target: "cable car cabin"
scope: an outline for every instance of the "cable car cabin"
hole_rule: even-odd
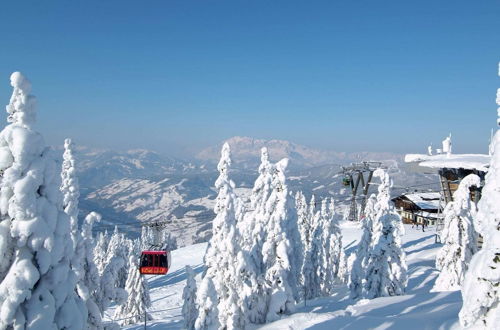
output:
[[[141,255],[140,266],[140,273],[143,275],[163,275],[167,274],[171,264],[170,252],[166,251],[143,251]]]
[[[347,177],[347,176],[343,178],[342,183],[344,186],[348,186],[351,185],[351,181],[350,177]]]

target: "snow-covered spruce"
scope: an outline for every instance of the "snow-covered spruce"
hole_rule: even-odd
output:
[[[20,72],[15,72],[10,77],[13,93],[7,109],[9,123],[0,134],[0,170],[3,174],[0,186],[0,329],[10,328],[55,329],[84,329],[87,315],[85,304],[76,294],[76,276],[70,267],[74,247],[70,235],[70,220],[63,210],[59,171],[41,135],[34,128],[36,114],[35,107],[35,97],[31,95],[31,84]]]
[[[100,277],[96,266],[94,262],[93,248],[95,244],[92,235],[93,224],[101,220],[101,215],[95,212],[91,212],[86,217],[81,229],[81,235],[78,236],[78,241],[75,255],[79,261],[75,263],[80,266],[74,269],[78,279],[77,288],[79,296],[83,299],[87,307],[88,313],[87,329],[103,329],[102,319],[101,316],[102,312],[98,307],[96,301],[99,295],[100,287]]]
[[[342,265],[345,263],[342,242],[342,234],[339,226],[340,216],[336,214],[335,207],[333,199],[328,200],[326,198],[323,202],[321,211],[325,220],[324,225],[324,234],[323,238],[325,241],[323,245],[324,252],[323,255],[323,269],[325,276],[322,285],[322,291],[324,295],[332,294],[336,283],[342,282]]]
[[[196,287],[195,274],[192,268],[188,264],[185,268],[186,275],[187,277],[186,281],[186,285],[184,288],[182,297],[183,301],[182,313],[184,320],[184,329],[189,330],[193,330],[195,327],[195,322],[198,315],[198,310],[196,304]]]
[[[94,262],[97,268],[99,275],[102,275],[105,265],[107,252],[108,250],[109,240],[110,238],[108,233],[107,230],[103,233],[104,232],[99,232],[97,235],[96,243],[94,249]]]
[[[237,257],[238,262],[237,271],[240,277],[240,283],[241,307],[249,322],[258,324],[265,323],[266,319],[267,305],[267,299],[264,276],[264,268],[262,254],[262,247],[264,239],[266,235],[266,203],[270,195],[272,178],[271,173],[272,166],[269,161],[269,156],[266,148],[261,148],[261,163],[259,167],[259,175],[255,182],[250,199],[251,205],[251,211],[244,213],[244,209],[240,209],[239,216],[242,220],[238,224],[241,237],[241,246],[242,248]]]
[[[131,254],[133,245],[130,239],[126,238],[124,234],[119,231],[116,225],[114,231],[109,241],[106,252],[106,256],[104,260],[104,269],[111,263],[112,258],[121,258],[123,262],[123,266],[117,269],[116,270],[115,286],[121,288],[125,288],[125,284],[128,276],[128,271],[129,267],[128,262]]]
[[[262,250],[265,273],[266,285],[270,301],[267,308],[266,319],[269,323],[294,310],[294,286],[296,289],[295,276],[291,267],[291,255],[292,251],[290,242],[287,235],[289,233],[291,224],[287,220],[287,200],[289,198],[285,173],[288,163],[288,159],[284,159],[275,164],[272,173],[272,191],[266,204],[266,210],[268,222],[265,241]]]
[[[348,284],[350,291],[350,295],[351,299],[356,299],[362,295],[362,290],[365,279],[365,269],[372,241],[373,221],[375,214],[375,210],[376,198],[374,194],[372,194],[367,201],[365,209],[365,216],[362,222],[362,235],[350,262],[349,263],[349,277]]]
[[[448,204],[443,212],[444,216],[444,227],[442,233],[443,246],[438,252],[436,258],[436,267],[440,272],[437,278],[432,291],[451,291],[460,290],[466,272],[470,263],[471,258],[478,251],[477,242],[477,235],[474,229],[473,222],[473,218],[476,214],[476,205],[470,200],[470,187],[480,187],[480,178],[476,175],[470,174],[461,181],[457,190],[453,195],[453,201]]]
[[[125,325],[133,324],[144,321],[145,316],[148,320],[152,319],[150,315],[146,313],[147,308],[151,306],[148,283],[144,276],[140,275],[138,261],[136,256],[130,256],[128,275],[125,288],[128,294],[127,300],[116,309],[114,316],[114,320],[120,320],[119,322],[122,326]]]
[[[198,316],[195,322],[195,329],[200,330],[215,330],[219,329],[220,325],[218,318],[219,311],[217,310],[218,300],[217,293],[215,289],[214,284],[211,277],[205,276],[202,281],[198,290],[196,299],[196,303],[199,307],[198,312]]]
[[[320,219],[320,211],[314,213],[315,205],[315,201],[314,196],[312,196],[308,213],[309,217],[310,229],[309,240],[305,248],[304,256],[304,260],[302,265],[301,272],[303,275],[303,283],[304,299],[310,299],[318,297],[321,295],[321,284],[320,271],[322,262],[321,258],[322,244],[322,229]]]
[[[200,293],[197,298],[197,304],[199,308],[199,315],[195,325],[195,329],[202,329],[210,324],[220,324],[222,328],[235,329],[245,328],[246,319],[241,307],[241,300],[237,291],[240,278],[237,273],[236,267],[238,263],[237,258],[239,250],[239,236],[237,228],[237,217],[236,212],[239,201],[234,193],[234,184],[229,178],[228,174],[231,164],[229,144],[225,143],[222,150],[218,168],[220,174],[215,184],[218,193],[214,210],[216,216],[213,222],[213,235],[209,243],[205,257],[205,263],[207,270],[200,286]],[[217,308],[213,308],[213,303],[217,303]],[[207,300],[208,294],[213,295]],[[219,320],[214,323],[214,319]]]
[[[485,185],[482,190],[482,197],[478,204],[478,211],[474,221],[475,228],[483,237],[483,244],[481,250],[474,255],[469,266],[462,288],[463,306],[459,314],[461,324],[465,327],[473,327],[491,329],[500,324],[500,202],[500,132],[498,129],[492,141],[492,152],[489,170],[485,179]],[[500,88],[497,92],[498,116],[497,122],[500,126]],[[499,64],[499,75],[500,73],[500,62]]]
[[[71,139],[65,139],[64,144],[64,149],[61,176],[62,181],[61,190],[63,194],[63,206],[66,213],[70,217],[71,225],[71,236],[75,247],[77,243],[78,229],[78,215],[79,211],[78,206],[78,200],[80,195],[78,179],[76,173],[76,167],[73,152],[73,144]]]
[[[405,254],[401,246],[401,236],[404,230],[400,216],[394,211],[394,207],[390,203],[390,188],[391,184],[389,176],[383,169],[378,169],[374,172],[374,176],[380,178],[381,183],[378,189],[377,201],[375,205],[375,215],[373,221],[373,238],[366,264],[366,270],[365,274],[366,282],[363,286],[362,294],[364,298],[372,299],[378,297],[400,295],[404,293],[407,283],[407,268],[405,260]]]

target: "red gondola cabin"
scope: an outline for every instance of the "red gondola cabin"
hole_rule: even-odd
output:
[[[140,266],[140,273],[144,275],[163,275],[167,274],[171,263],[170,252],[166,251],[143,251],[141,255]]]

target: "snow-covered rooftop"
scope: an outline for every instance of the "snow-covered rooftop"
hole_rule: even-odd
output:
[[[415,154],[407,154],[405,157],[405,162],[409,163],[418,162],[420,166],[431,168],[453,168],[457,169],[461,168],[466,169],[474,169],[487,172],[490,161],[490,156],[485,154],[439,154],[435,155]]]
[[[414,203],[416,205],[422,210],[437,209],[439,208],[440,198],[440,193],[438,192],[430,192],[426,193],[419,193],[405,194],[404,196]]]

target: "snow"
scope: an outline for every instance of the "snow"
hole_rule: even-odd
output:
[[[404,196],[407,198],[411,201],[421,209],[424,210],[435,209],[439,209],[440,205],[440,193],[436,192],[431,192],[433,193],[421,193],[405,194]]]
[[[405,163],[418,162],[421,167],[436,168],[476,169],[482,171],[488,171],[491,156],[484,154],[439,154],[435,155],[417,154],[407,154],[405,157]]]
[[[438,273],[434,266],[435,256],[441,245],[434,242],[433,227],[425,232],[411,228],[411,225],[405,225],[405,234],[402,238],[403,246],[407,256],[408,270],[408,284],[405,295],[372,299],[355,302],[349,299],[349,291],[346,285],[339,285],[332,296],[307,301],[305,307],[303,302],[297,308],[295,313],[272,323],[261,326],[255,325],[249,329],[346,329],[389,328],[410,330],[415,329],[459,329],[458,320],[458,313],[462,305],[461,292],[430,292]],[[154,319],[147,324],[153,329],[181,329],[183,325],[182,314],[182,294],[186,281],[185,265],[189,265],[195,270],[198,286],[203,270],[203,258],[207,245],[203,243],[181,248],[172,252],[173,267],[166,276],[149,276],[149,280],[152,305],[150,312]],[[346,254],[352,253],[363,232],[356,223],[342,222],[341,227]],[[126,329],[142,329],[144,324],[136,324]]]

